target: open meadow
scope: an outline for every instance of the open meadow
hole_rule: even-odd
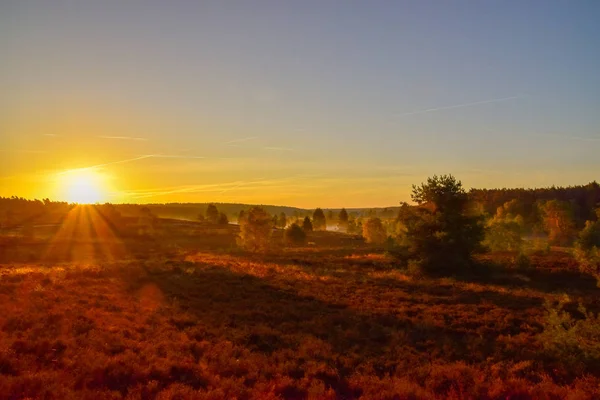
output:
[[[453,398],[492,399],[557,398],[588,399],[600,397],[600,361],[597,341],[600,325],[593,316],[581,314],[581,305],[594,314],[600,309],[599,290],[593,277],[580,273],[570,253],[556,249],[530,254],[530,267],[518,269],[510,252],[486,254],[478,257],[479,272],[464,277],[421,277],[395,265],[395,260],[383,248],[365,243],[357,237],[335,232],[313,232],[302,246],[283,246],[281,229],[273,233],[274,250],[254,254],[236,247],[237,225],[212,227],[194,222],[162,220],[152,236],[118,234],[92,206],[77,206],[59,225],[41,226],[33,238],[3,237],[0,258],[0,398],[86,399],[356,399]],[[586,320],[587,337],[579,331],[575,345],[569,331],[556,326]],[[574,320],[561,313],[564,308]]]

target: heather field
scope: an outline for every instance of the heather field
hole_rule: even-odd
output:
[[[194,223],[162,220],[162,232],[154,237],[112,237],[92,215],[61,226],[60,230],[30,239],[3,238],[0,269],[0,398],[9,399],[224,399],[447,399],[599,398],[600,394],[599,327],[594,315],[600,307],[595,279],[579,272],[569,252],[559,249],[531,254],[529,268],[516,269],[514,253],[495,253],[478,256],[479,271],[465,276],[439,278],[420,276],[395,265],[395,261],[382,249],[341,233],[316,232],[309,235],[310,244],[275,248],[257,255],[234,247],[237,225],[210,229]],[[96,234],[85,230],[96,225]]]

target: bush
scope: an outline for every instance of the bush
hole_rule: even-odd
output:
[[[528,270],[532,268],[532,265],[529,257],[523,253],[519,253],[514,259],[514,266],[517,270],[524,271]]]
[[[245,248],[251,251],[263,251],[268,248],[272,231],[272,219],[266,211],[260,207],[252,207],[245,215],[245,216],[240,222],[240,244]]]
[[[484,245],[492,251],[521,251],[523,246],[523,240],[521,236],[521,228],[516,222],[494,221],[487,228],[484,242]]]
[[[288,227],[285,232],[285,239],[286,243],[293,244],[302,244],[306,242],[306,233],[298,224],[294,223]]]
[[[597,278],[600,286],[600,221],[587,221],[584,229],[580,233],[575,245],[573,253],[575,258],[579,264],[579,268],[582,272],[591,274]]]
[[[588,365],[600,362],[600,316],[587,311],[580,303],[578,310],[583,317],[582,319],[574,319],[563,307],[570,299],[566,296],[556,304],[546,301],[546,307],[547,315],[544,330],[538,337],[549,355],[556,359],[567,368],[575,369],[574,373],[581,374]]]

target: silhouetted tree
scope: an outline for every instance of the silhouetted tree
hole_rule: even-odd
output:
[[[351,234],[355,234],[362,233],[362,226],[359,231],[359,229],[357,225],[357,222],[355,218],[349,218],[348,224],[347,227],[347,233]]]
[[[218,224],[221,225],[228,225],[229,223],[229,221],[227,216],[225,213],[221,212],[219,215]]]
[[[285,234],[285,238],[287,243],[296,244],[303,244],[306,240],[306,233],[300,226],[295,223],[293,223],[286,229]]]
[[[287,225],[287,220],[286,215],[283,211],[279,216],[278,220],[277,221],[277,226],[282,229],[286,229],[285,228]]]
[[[328,210],[326,220],[329,221],[333,221],[334,217],[334,215],[333,210]]]
[[[385,229],[380,218],[372,217],[367,220],[363,225],[363,236],[368,243],[381,244],[385,243],[387,238],[387,234]]]
[[[303,229],[306,233],[314,231],[313,230],[313,225],[309,217],[307,216],[306,216],[303,221],[302,229],[303,227]]]
[[[255,206],[250,209],[240,223],[240,242],[243,247],[251,251],[263,251],[268,248],[273,226],[272,222],[272,218],[262,207]]]
[[[206,214],[206,218],[209,223],[213,224],[217,224],[219,220],[219,212],[217,208],[214,204],[210,203],[207,207]]]
[[[318,208],[314,211],[312,220],[313,228],[315,231],[322,230],[326,230],[326,218],[324,213],[322,209]]]
[[[463,270],[472,265],[471,260],[472,254],[479,249],[484,233],[482,217],[467,215],[469,199],[460,182],[450,175],[428,177],[427,182],[417,186],[413,185],[411,198],[420,206],[402,210],[405,214],[399,217],[406,231],[404,244],[407,248],[408,257],[417,262],[425,272],[445,272]]]
[[[343,207],[338,216],[338,229],[344,232],[346,232],[348,229],[349,217],[347,212],[345,208],[344,209]]]
[[[243,210],[241,210],[238,215],[238,224],[241,224],[241,221],[244,219],[245,215],[245,211]]]

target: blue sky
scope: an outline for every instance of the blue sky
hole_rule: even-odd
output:
[[[109,201],[235,201],[312,206],[385,206],[408,200],[411,185],[434,173],[453,173],[469,187],[536,186],[582,184],[597,178],[600,170],[600,3],[593,1],[255,1],[251,2],[129,1],[20,1],[0,3],[0,47],[3,51],[0,104],[1,194],[60,198],[60,191],[49,177],[61,170],[95,166],[110,181],[106,188]]]

